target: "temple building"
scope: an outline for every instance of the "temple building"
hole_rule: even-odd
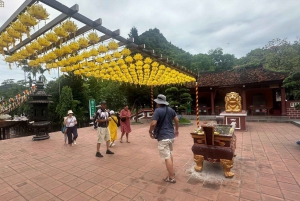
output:
[[[285,89],[282,87],[283,81],[288,75],[287,73],[277,72],[267,69],[262,66],[256,67],[243,67],[221,72],[208,72],[199,74],[198,83],[199,99],[199,107],[201,114],[206,114],[217,115],[224,110],[225,106],[224,98],[226,93],[235,92],[239,93],[242,98],[242,110],[248,111],[248,115],[256,115],[260,114],[269,115],[280,115],[285,116],[287,115],[286,106],[286,98]]]

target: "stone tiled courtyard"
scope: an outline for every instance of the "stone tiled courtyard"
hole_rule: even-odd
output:
[[[260,200],[268,201],[293,200],[300,200],[300,146],[295,143],[300,139],[300,128],[288,123],[247,123],[248,132],[237,132],[237,143],[236,156],[233,171],[236,175],[231,179],[224,179],[221,165],[205,162],[203,172],[198,173],[193,170],[194,163],[191,148],[193,142],[189,132],[194,129],[195,125],[180,128],[180,136],[175,143],[174,158],[177,184],[172,184],[161,181],[167,174],[164,163],[159,157],[155,140],[151,140],[148,135],[149,123],[132,125],[131,143],[117,143],[112,149],[116,155],[104,155],[104,147],[100,148],[105,157],[101,158],[95,158],[96,142],[96,131],[91,127],[79,129],[79,137],[76,146],[71,147],[64,145],[63,136],[60,132],[52,133],[50,140],[40,141],[32,141],[30,137],[26,137],[0,141],[0,201],[12,200],[16,201],[27,200],[76,200],[80,201],[87,200],[112,200],[116,201],[129,200],[142,201],[155,200],[159,201],[170,200],[202,201],[211,200],[235,201]]]

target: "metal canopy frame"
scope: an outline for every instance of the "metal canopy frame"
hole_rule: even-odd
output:
[[[33,34],[32,34],[31,38],[26,38],[21,44],[17,44],[16,47],[10,49],[10,53],[6,52],[6,54],[10,54],[21,48],[21,47],[35,39],[69,17],[71,17],[82,23],[86,25],[78,30],[75,35],[79,35],[88,31],[92,29],[99,31],[105,35],[101,37],[100,42],[108,39],[113,38],[119,41],[120,46],[126,45],[129,49],[136,49],[138,52],[156,59],[183,73],[193,77],[197,79],[197,75],[193,72],[183,67],[178,65],[179,64],[174,65],[174,61],[168,61],[168,58],[164,58],[161,54],[157,55],[154,52],[154,50],[146,50],[144,45],[139,45],[135,44],[133,39],[127,39],[121,36],[120,35],[120,30],[112,31],[102,26],[102,20],[100,19],[94,21],[90,19],[79,13],[79,6],[80,5],[76,4],[70,8],[55,0],[26,0],[12,15],[0,28],[0,33],[4,31],[10,24],[16,20],[18,15],[26,10],[27,6],[30,6],[37,2],[41,2],[46,5],[62,13],[57,17],[40,29]],[[46,47],[38,53],[42,53],[48,51]],[[72,39],[70,35],[67,39],[68,40]]]

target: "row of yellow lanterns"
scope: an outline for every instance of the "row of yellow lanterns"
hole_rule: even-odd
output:
[[[40,20],[45,20],[47,19],[49,15],[42,5],[36,4],[35,4],[25,9],[27,10],[19,15],[17,20],[11,23],[9,27],[5,31],[1,33],[0,38],[0,53],[4,54],[4,49],[5,47],[8,52],[10,46],[15,46],[15,42],[19,39],[21,43],[22,41],[22,34],[26,34],[29,39],[30,37],[30,29],[36,25],[37,25]]]

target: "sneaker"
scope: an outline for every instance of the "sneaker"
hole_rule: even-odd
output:
[[[76,145],[76,140],[73,140],[73,144]]]
[[[115,143],[112,143],[112,147],[115,146]]]
[[[97,152],[96,155],[96,157],[103,157],[103,155],[99,152]]]
[[[115,153],[109,150],[108,151],[107,149],[106,154],[113,154]]]
[[[112,147],[113,142],[110,142],[109,148],[110,147]]]
[[[296,142],[298,143],[296,144],[300,145],[300,140]]]

